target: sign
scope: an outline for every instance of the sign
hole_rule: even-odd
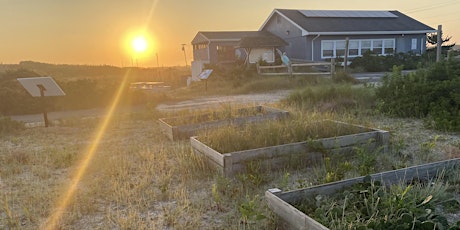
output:
[[[21,84],[29,93],[31,95],[34,97],[49,96],[64,96],[65,94],[63,91],[51,77],[35,77],[31,78],[17,78],[17,79]]]

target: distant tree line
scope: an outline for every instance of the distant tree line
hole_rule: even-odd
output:
[[[43,112],[44,108],[49,111],[71,110],[97,108],[108,106],[112,101],[119,88],[122,87],[122,94],[120,105],[124,106],[131,105],[136,105],[148,103],[158,103],[159,100],[166,100],[165,95],[153,95],[145,92],[129,90],[129,83],[140,81],[164,81],[166,85],[173,87],[181,87],[186,85],[186,79],[185,70],[177,69],[173,67],[169,68],[162,68],[163,76],[154,76],[151,70],[136,68],[124,68],[103,66],[99,67],[43,64],[44,63],[24,62],[14,67],[22,67],[26,66],[30,68],[13,68],[7,69],[1,72],[2,66],[0,64],[0,115],[31,114]],[[16,78],[33,77],[39,77],[41,76],[52,76],[65,93],[65,96],[49,97],[42,98],[38,97],[32,97],[23,87]],[[62,72],[56,77],[51,73],[55,73]],[[83,74],[88,77],[82,77]],[[127,79],[124,83],[123,79]]]

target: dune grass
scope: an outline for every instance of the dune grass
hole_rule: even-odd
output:
[[[152,109],[146,112],[115,116],[104,134],[94,155],[76,190],[58,223],[59,229],[275,229],[278,222],[266,205],[263,195],[268,188],[294,189],[326,182],[327,173],[339,173],[334,168],[343,167],[341,160],[332,158],[314,168],[287,169],[270,173],[260,173],[256,165],[247,173],[231,178],[225,178],[208,165],[205,160],[193,154],[188,141],[170,141],[159,131],[157,119],[166,115]],[[88,146],[94,144],[94,134],[100,118],[74,118],[69,121],[62,120],[59,125],[21,129],[0,136],[0,229],[38,229],[45,228],[47,219],[55,210],[56,203],[66,192],[72,177],[79,168],[79,163],[85,159]],[[282,107],[305,120],[316,118],[327,118],[395,131],[391,139],[392,145],[389,153],[377,159],[378,165],[372,170],[381,171],[435,159],[435,152],[443,149],[441,143],[450,143],[454,140],[446,133],[435,133],[441,137],[433,140],[421,126],[409,124],[406,120],[395,120],[378,116],[363,116],[354,112],[320,112],[302,107]],[[372,153],[363,153],[359,160],[372,165]],[[406,130],[415,135],[414,128],[420,135],[410,142]],[[344,173],[342,177],[347,178],[357,175],[352,173]],[[277,136],[268,132],[262,135]]]

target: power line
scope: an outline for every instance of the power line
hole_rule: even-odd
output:
[[[452,0],[452,1],[443,2],[435,4],[428,6],[421,7],[412,9],[406,11],[406,13],[412,13],[424,11],[447,6],[452,3],[454,4],[459,3],[460,3],[460,1],[456,0]]]

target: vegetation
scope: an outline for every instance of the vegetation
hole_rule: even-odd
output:
[[[406,117],[411,117],[426,118],[427,126],[438,129],[454,131],[460,131],[460,62],[450,59],[446,61],[438,63],[427,69],[422,69],[416,72],[406,76],[401,75],[401,67],[395,67],[393,73],[385,77],[381,87],[376,88],[376,94],[378,98],[378,107],[381,112],[391,115]]]
[[[242,127],[229,127],[222,129],[207,131],[199,135],[199,140],[208,146],[221,153],[227,153],[239,151],[299,142],[329,137],[334,137],[359,133],[364,131],[360,127],[338,123],[331,121],[322,121],[325,115],[319,115],[309,114],[308,118],[302,115],[290,119],[286,119],[279,121],[272,121],[259,124],[253,124]]]
[[[263,108],[254,106],[255,107],[249,107],[246,105],[224,105],[220,108],[210,109],[210,108],[198,111],[185,111],[181,114],[174,117],[168,118],[164,118],[165,122],[172,126],[189,125],[208,122],[223,120],[228,120],[236,118],[254,116],[266,114],[266,112]]]
[[[0,104],[0,114],[7,115],[40,113],[45,109],[48,111],[55,111],[85,109],[107,107],[118,90],[121,86],[124,96],[119,104],[122,106],[128,106],[146,104],[147,102],[156,103],[167,99],[166,95],[162,94],[152,94],[140,91],[129,90],[129,83],[141,81],[160,81],[174,88],[185,87],[187,69],[162,68],[156,69],[130,68],[123,68],[108,66],[88,66],[58,65],[30,62],[22,62],[18,65],[0,65],[0,70],[3,68],[5,70],[0,72],[0,97],[2,100]],[[52,76],[59,86],[62,88],[66,95],[61,97],[33,98],[28,93],[20,84],[16,78],[35,77],[40,76]]]
[[[448,217],[448,213],[456,213],[460,207],[460,202],[455,196],[459,189],[459,185],[458,169],[450,172],[450,179],[447,183],[443,175],[426,182],[414,180],[414,182],[409,184],[401,183],[390,185],[383,184],[379,181],[371,180],[370,176],[365,177],[363,181],[352,186],[344,191],[340,191],[330,196],[326,196],[319,194],[313,198],[307,198],[295,205],[298,209],[307,214],[327,227],[331,229],[432,229],[448,229],[452,230],[460,228],[460,221]]]
[[[267,207],[263,195],[267,188],[295,189],[370,173],[389,170],[437,160],[460,156],[458,135],[424,128],[418,120],[390,117],[375,111],[373,100],[380,97],[377,87],[334,83],[329,79],[319,77],[297,78],[252,76],[247,78],[235,76],[230,79],[220,78],[216,73],[206,82],[198,82],[187,88],[179,86],[158,101],[165,101],[213,95],[249,93],[285,89],[292,90],[293,94],[276,106],[290,111],[299,127],[312,121],[327,118],[389,130],[391,134],[391,145],[387,154],[371,153],[359,148],[354,159],[336,155],[328,155],[314,167],[295,169],[288,168],[268,173],[262,173],[258,164],[249,165],[247,173],[231,178],[225,178],[199,156],[192,154],[188,141],[170,141],[159,131],[157,119],[169,115],[156,110],[154,100],[143,111],[126,114],[112,114],[111,119],[82,117],[63,119],[48,128],[40,127],[26,128],[8,119],[0,120],[0,127],[8,127],[0,136],[0,229],[38,229],[48,227],[49,219],[57,210],[61,210],[60,203],[66,196],[73,182],[78,181],[57,223],[59,229],[237,229],[276,229],[277,220]],[[83,107],[106,105],[122,80],[116,77],[101,85],[97,77],[88,79],[74,78],[65,79],[63,74],[55,79],[72,99],[68,103]],[[0,92],[10,92],[1,96],[2,113],[24,113],[26,108],[15,104],[31,105],[26,112],[41,111],[35,100],[22,90],[15,78],[42,75],[40,70],[9,70],[0,75]],[[276,138],[284,130],[276,130],[273,123],[268,129],[253,136],[262,139]],[[92,89],[87,91],[72,90],[78,82]],[[64,104],[53,98],[47,102],[50,107]],[[453,65],[440,69],[450,74],[456,71]],[[76,96],[80,91],[94,96],[81,95],[81,100]],[[306,133],[300,128],[289,131]],[[130,98],[129,93],[125,91],[124,98]],[[101,133],[101,127],[107,123],[107,127]],[[384,111],[382,105],[378,104],[379,111]],[[105,80],[112,76],[98,76]],[[433,201],[439,199],[433,194]],[[231,132],[230,128],[221,132]],[[122,68],[123,73],[130,72]],[[420,199],[428,197],[419,195]]]

